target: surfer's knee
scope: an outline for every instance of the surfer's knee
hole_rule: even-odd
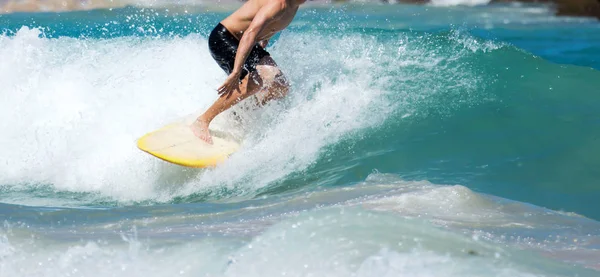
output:
[[[278,74],[275,75],[273,83],[274,87],[275,93],[279,94],[280,97],[283,97],[287,95],[290,89],[290,86],[289,81],[285,75],[278,69],[279,70]]]
[[[289,82],[287,78],[280,69],[276,66],[263,65],[257,68],[261,77],[263,87],[270,91],[270,94],[277,97],[282,97],[286,95],[289,91],[290,87]]]

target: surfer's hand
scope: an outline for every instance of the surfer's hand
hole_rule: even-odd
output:
[[[242,93],[241,92],[239,88],[240,80],[239,78],[241,74],[240,72],[232,72],[225,81],[222,86],[219,87],[217,91],[220,96],[225,96],[228,98],[232,95],[233,91],[238,91],[238,93]]]

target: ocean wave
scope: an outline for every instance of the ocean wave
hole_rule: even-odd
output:
[[[361,181],[373,168],[403,174],[415,179],[457,183],[476,188],[485,184],[486,190],[496,195],[558,209],[594,215],[593,207],[585,204],[593,198],[594,173],[586,169],[595,162],[591,155],[597,147],[593,140],[596,129],[585,127],[595,122],[591,112],[594,106],[593,87],[597,72],[591,69],[556,65],[507,44],[484,40],[458,30],[436,33],[371,30],[372,34],[360,30],[342,34],[334,30],[293,30],[279,36],[269,50],[293,83],[294,91],[285,101],[256,110],[237,107],[237,113],[244,123],[240,126],[226,113],[215,122],[215,126],[225,126],[245,137],[242,149],[223,164],[212,170],[186,169],[159,161],[137,150],[134,143],[139,136],[164,124],[201,111],[217,96],[211,93],[224,77],[208,53],[205,39],[200,35],[164,37],[143,37],[133,36],[106,39],[41,37],[41,30],[24,27],[17,34],[0,36],[1,54],[9,58],[0,66],[5,107],[0,109],[3,146],[2,162],[11,165],[3,168],[1,183],[8,198],[49,185],[51,191],[89,195],[75,198],[84,206],[100,203],[147,203],[215,201],[239,201],[257,196]],[[48,203],[38,199],[53,196],[49,193],[4,201],[8,203]],[[558,194],[565,200],[560,204],[547,200]],[[574,200],[580,192],[586,192],[590,200]],[[566,174],[571,167],[581,168],[578,175]],[[531,172],[546,172],[534,178],[528,177]],[[79,202],[56,200],[71,205]],[[511,187],[521,188],[517,194]]]
[[[162,39],[128,37],[106,40],[65,38],[55,39],[40,38],[40,30],[25,27],[13,36],[3,36],[0,40],[3,55],[10,57],[0,69],[5,88],[1,93],[8,97],[1,112],[2,118],[22,120],[4,120],[0,125],[4,131],[1,140],[7,146],[1,156],[9,166],[4,168],[2,184],[12,186],[48,184],[61,191],[100,193],[120,201],[167,200],[174,196],[183,196],[214,187],[239,187],[241,194],[254,195],[260,188],[283,179],[290,174],[307,170],[320,156],[324,148],[365,129],[379,125],[393,113],[400,111],[407,115],[417,112],[417,103],[436,102],[436,97],[450,93],[456,96],[474,91],[478,79],[456,61],[474,50],[454,43],[429,53],[420,49],[420,43],[434,43],[448,38],[403,36],[382,42],[373,41],[372,37],[359,35],[344,36],[336,46],[326,46],[331,38],[321,35],[304,35],[282,36],[271,50],[294,84],[295,93],[284,103],[275,104],[259,111],[239,113],[248,126],[244,131],[248,137],[242,150],[216,169],[207,171],[188,171],[169,166],[136,150],[134,140],[147,131],[205,108],[217,94],[210,94],[210,87],[216,87],[223,74],[211,60],[204,38],[192,35],[180,38]],[[288,52],[285,48],[304,43],[304,52]],[[452,88],[437,86],[442,79]],[[228,117],[224,116],[216,125],[227,123]],[[322,48],[321,55],[309,49]]]

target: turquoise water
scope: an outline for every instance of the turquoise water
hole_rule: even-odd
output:
[[[545,6],[434,7],[430,6],[356,4],[332,6],[306,6],[288,29],[275,38],[268,49],[294,85],[289,98],[254,111],[244,103],[235,109],[242,123],[227,112],[213,123],[245,138],[242,149],[219,167],[207,170],[187,169],[162,162],[135,149],[135,138],[167,123],[205,110],[217,96],[215,89],[226,77],[209,55],[205,37],[228,11],[218,7],[129,8],[83,12],[0,15],[0,131],[0,220],[0,276],[280,276],[598,276],[600,254],[600,169],[600,95],[600,22],[585,18],[554,17]]]

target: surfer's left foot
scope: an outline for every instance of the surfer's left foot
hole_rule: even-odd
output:
[[[210,144],[213,144],[212,138],[209,131],[209,123],[203,120],[199,119],[197,119],[190,127],[196,136],[201,139]]]

